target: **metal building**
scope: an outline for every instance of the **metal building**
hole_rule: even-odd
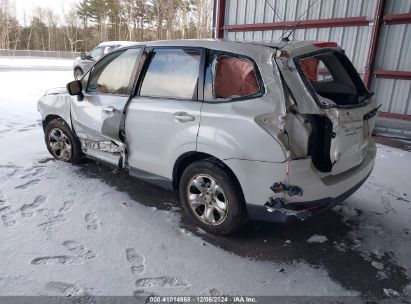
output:
[[[361,75],[365,83],[376,95],[377,102],[382,105],[377,124],[377,130],[411,138],[411,0],[215,0],[215,11],[214,15],[215,37],[223,39],[237,41],[278,41],[284,32],[296,26],[292,39],[299,40],[334,41],[343,47]]]

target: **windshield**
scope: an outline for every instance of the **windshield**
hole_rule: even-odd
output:
[[[298,57],[295,62],[298,70],[305,83],[310,90],[317,102],[323,105],[336,106],[351,106],[358,105],[364,102],[372,96],[365,87],[362,81],[354,67],[348,58],[342,53],[330,51],[320,52],[312,55]]]

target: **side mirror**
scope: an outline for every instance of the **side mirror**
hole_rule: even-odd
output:
[[[81,52],[80,54],[80,58],[83,60],[88,60],[92,58],[89,53]]]
[[[73,96],[78,96],[78,100],[80,101],[82,100],[84,96],[83,93],[82,83],[80,80],[76,80],[67,84],[66,87],[69,94]]]

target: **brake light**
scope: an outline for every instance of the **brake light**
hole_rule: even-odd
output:
[[[320,47],[318,48],[332,47],[336,47],[338,46],[336,42],[315,42],[317,43],[313,43],[313,46]]]

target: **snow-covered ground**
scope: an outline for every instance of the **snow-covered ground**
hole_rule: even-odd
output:
[[[216,237],[199,230],[184,221],[175,194],[146,184],[104,166],[91,162],[76,166],[54,161],[47,152],[36,106],[37,100],[46,89],[65,85],[72,77],[72,71],[14,71],[0,71],[0,219],[0,295],[152,295],[323,295],[342,296],[349,295],[399,297],[411,294],[410,276],[411,272],[411,153],[379,145],[377,163],[373,173],[365,185],[342,205],[323,217],[304,224],[291,226],[251,223],[241,233],[229,238]]]
[[[71,68],[73,65],[73,60],[65,59],[61,59],[39,58],[30,58],[8,57],[0,57],[0,67],[26,68],[38,67],[39,68],[56,67],[60,68],[63,67],[67,67]]]

